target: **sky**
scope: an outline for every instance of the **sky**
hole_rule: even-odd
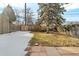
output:
[[[66,7],[66,11],[67,10],[64,14],[64,19],[65,17],[66,21],[79,21],[79,3],[71,3],[70,5]]]
[[[64,6],[67,11],[64,14],[63,16],[66,19],[66,21],[79,21],[79,3],[70,3],[67,5]],[[12,6],[13,10],[14,8],[24,8],[24,4],[26,2],[26,0],[0,0],[0,14],[4,8],[5,7],[9,4]],[[27,7],[30,7],[32,11],[34,12],[35,15],[33,20],[35,22],[37,18],[37,9],[39,8],[38,6],[37,3],[34,3],[36,0],[29,0],[29,2],[31,2],[31,3],[27,3]],[[45,2],[45,0],[39,0],[43,2]],[[78,2],[79,0],[77,0]],[[27,1],[28,2],[28,1]],[[33,3],[32,3],[33,2]]]

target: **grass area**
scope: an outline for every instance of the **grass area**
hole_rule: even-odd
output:
[[[50,34],[38,32],[34,32],[34,34],[33,32],[34,36],[30,42],[31,47],[32,46],[36,43],[38,42],[39,43],[43,45],[44,46],[48,46],[61,47],[66,47],[64,46],[68,47],[71,46],[69,47],[76,46],[74,47],[79,47],[79,39],[75,38],[72,37],[65,34],[56,33]]]

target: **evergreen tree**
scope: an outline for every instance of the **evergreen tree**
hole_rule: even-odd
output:
[[[58,31],[58,29],[56,28],[61,27],[61,24],[66,20],[61,16],[64,14],[65,10],[66,9],[62,6],[65,4],[61,3],[39,3],[38,6],[39,4],[39,8],[38,12],[40,15],[40,22],[41,24],[43,20],[46,24],[47,28],[47,32],[49,32],[49,30],[51,27],[53,31]]]

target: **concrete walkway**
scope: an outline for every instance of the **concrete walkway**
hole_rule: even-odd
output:
[[[29,32],[23,32],[19,31],[17,32],[8,33],[4,34],[0,34],[0,56],[23,56],[28,52],[23,50],[27,47],[29,41],[30,41],[32,36],[34,36]]]
[[[46,47],[42,46],[44,47],[40,46],[33,46],[31,49],[31,54],[29,55],[34,56],[79,56],[79,47]]]

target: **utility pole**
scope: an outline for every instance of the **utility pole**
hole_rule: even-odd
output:
[[[26,24],[26,20],[27,22],[26,17],[26,2],[25,5],[25,26]]]

